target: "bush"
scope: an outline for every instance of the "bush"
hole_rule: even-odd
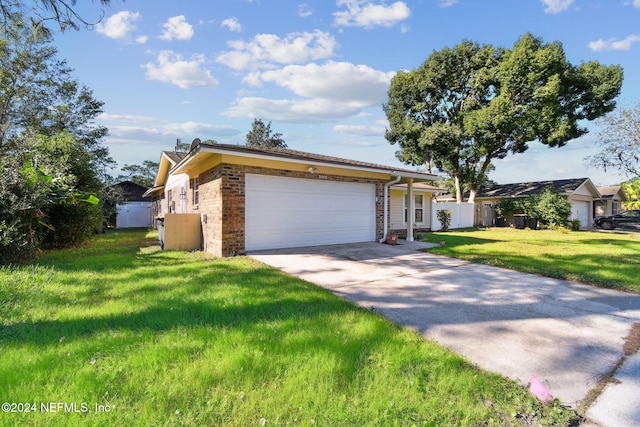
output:
[[[438,210],[437,213],[437,218],[439,221],[441,225],[441,230],[444,231],[448,231],[451,221],[451,211],[449,210]]]
[[[43,242],[43,247],[59,247],[81,243],[85,241],[101,227],[103,222],[102,207],[98,204],[94,205],[81,202],[77,202],[69,204],[52,205],[46,210],[54,230],[46,230]]]
[[[535,203],[533,208],[534,214],[544,226],[550,227],[555,226],[567,226],[569,223],[569,218],[571,215],[571,205],[567,199],[556,192],[552,188],[548,188],[542,193],[534,197],[536,198]]]
[[[559,194],[550,186],[542,193],[528,197],[524,199],[504,199],[496,205],[496,212],[501,216],[507,216],[514,213],[523,214],[532,217],[537,218],[541,225],[548,228],[553,228],[557,226],[568,226],[571,213],[571,205],[565,197]]]

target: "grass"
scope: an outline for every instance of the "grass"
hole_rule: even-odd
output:
[[[35,413],[0,413],[0,425],[95,425],[328,426],[553,425],[569,425],[577,415],[556,403],[542,406],[524,388],[500,376],[481,371],[457,355],[362,308],[358,308],[324,290],[245,257],[218,260],[202,253],[162,252],[144,231],[113,232],[97,237],[85,247],[48,252],[32,265],[0,268],[0,402],[35,403]]]
[[[425,234],[426,240],[436,243],[442,240],[446,242],[445,246],[430,249],[431,252],[472,261],[550,277],[566,279],[640,294],[640,282],[637,277],[640,270],[640,233],[609,233],[582,231],[576,232],[564,232],[552,230],[521,230],[506,228],[489,228],[487,229],[458,230]]]

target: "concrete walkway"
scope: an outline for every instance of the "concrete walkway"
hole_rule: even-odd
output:
[[[640,296],[463,261],[417,251],[430,244],[402,241],[398,246],[369,243],[261,251],[250,254],[254,258],[303,279],[321,286],[359,305],[376,311],[396,322],[414,329],[423,335],[455,351],[481,367],[514,379],[525,386],[535,374],[558,399],[575,408],[604,375],[609,374],[623,358],[623,344],[635,322],[640,322]],[[640,362],[637,357],[629,357],[618,374],[622,383],[609,385],[587,414],[592,425],[611,426],[640,425]],[[623,415],[617,411],[625,405],[630,408]],[[612,419],[612,412],[620,416]]]

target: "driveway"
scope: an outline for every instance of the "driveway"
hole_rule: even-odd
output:
[[[478,264],[417,251],[430,244],[415,242],[404,242],[397,246],[369,243],[260,251],[249,254],[255,259],[328,289],[360,306],[372,309],[398,323],[414,329],[423,335],[453,350],[483,368],[514,379],[526,386],[533,374],[543,382],[555,397],[575,408],[605,374],[609,374],[624,357],[623,346],[633,324],[640,321],[640,296]],[[637,388],[637,392],[627,397],[630,415],[636,425],[640,425],[640,411],[637,397],[640,393],[640,380],[633,376],[624,383]],[[615,412],[620,412],[623,400],[615,400]],[[609,425],[606,421],[598,421],[602,425]]]

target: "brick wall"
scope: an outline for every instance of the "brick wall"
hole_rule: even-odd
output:
[[[192,205],[193,189],[193,180],[190,181],[190,196],[189,203],[192,212],[198,212],[202,215],[203,240],[204,250],[218,256],[232,256],[245,254],[245,173],[271,175],[297,178],[318,179],[318,175],[305,172],[290,171],[248,166],[225,164],[221,164],[199,176],[200,203],[196,211]],[[378,240],[383,237],[384,193],[384,181],[362,178],[358,178],[333,175],[325,175],[327,181],[346,182],[355,182],[375,184],[376,188],[376,235]]]

